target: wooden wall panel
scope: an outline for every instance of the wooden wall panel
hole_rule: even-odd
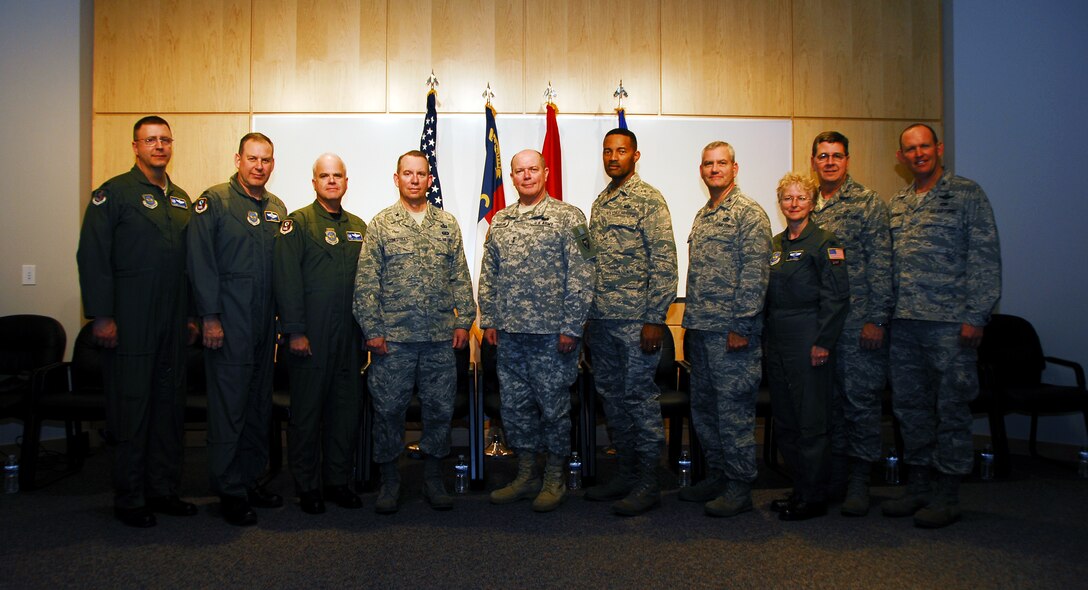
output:
[[[792,57],[790,27],[790,0],[768,0],[757,2],[738,0],[677,0],[662,3],[662,112],[666,114],[690,115],[761,116],[789,117],[792,113]]]
[[[204,0],[141,2],[137,4],[124,0],[96,0],[95,5],[94,81],[94,111],[99,112],[249,112],[251,0]]]
[[[423,112],[426,107],[427,79],[433,69],[440,81],[438,93],[440,112],[481,112],[485,104],[481,95],[489,81],[495,96],[492,103],[499,112],[523,112],[524,106],[522,71],[523,53],[524,5],[522,0],[398,0],[389,2],[388,59],[388,110],[392,112]]]
[[[629,114],[658,114],[661,107],[661,77],[660,2],[656,0],[536,0],[527,4],[525,74],[527,112],[542,112],[542,94],[550,80],[559,93],[556,102],[562,113],[609,113],[615,108],[614,90],[621,79],[630,96],[624,103]]]
[[[386,108],[386,0],[270,0],[260,3],[253,24],[252,108],[257,112],[384,112]]]
[[[915,119],[938,119],[941,115],[941,70],[940,9],[938,0],[795,0],[793,8],[795,116]]]
[[[234,171],[233,154],[237,152],[237,144],[241,137],[251,129],[249,115],[207,115],[173,114],[166,115],[175,139],[174,152],[168,171],[172,179],[195,199],[208,187],[226,181]],[[131,168],[134,163],[134,156],[131,148],[133,124],[141,117],[136,115],[95,115],[93,124],[92,183],[95,188],[106,180]],[[81,202],[84,207],[90,192],[90,187]]]
[[[849,173],[859,182],[876,191],[886,200],[911,181],[909,173],[903,166],[899,165],[895,157],[900,132],[908,125],[917,121],[909,120],[880,120],[794,119],[794,168],[798,171],[811,170],[810,162],[812,141],[819,132],[834,130],[843,133],[850,141],[850,156]],[[928,122],[942,135],[944,130],[939,123]]]

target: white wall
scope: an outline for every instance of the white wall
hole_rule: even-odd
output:
[[[90,100],[92,3],[75,0],[0,0],[0,179],[0,315],[32,313],[55,317],[63,323],[69,336],[69,346],[80,325],[80,304],[75,259],[80,215],[79,200],[90,181]],[[37,265],[37,286],[21,286],[22,264]],[[9,443],[21,430],[20,424],[0,424],[0,444]]]
[[[1029,318],[1040,334],[1045,354],[1067,358],[1088,366],[1088,238],[1085,231],[1085,156],[1088,152],[1088,116],[1084,113],[1088,89],[1088,3],[1081,0],[1041,0],[1033,2],[1006,0],[949,0],[944,7],[946,77],[955,85],[946,89],[945,125],[953,144],[945,147],[956,172],[980,182],[991,200],[999,229],[1003,261],[1003,294],[999,311]],[[1081,416],[1041,418],[1040,440],[1085,445],[1085,426]],[[1027,438],[1027,418],[1007,418],[1010,437]],[[1071,371],[1050,369],[1045,377],[1072,384]]]

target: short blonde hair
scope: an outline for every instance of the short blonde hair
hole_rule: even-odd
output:
[[[810,175],[791,172],[784,174],[778,183],[776,191],[779,201],[783,197],[785,190],[791,186],[796,185],[800,186],[803,190],[811,196],[815,196],[818,184]]]

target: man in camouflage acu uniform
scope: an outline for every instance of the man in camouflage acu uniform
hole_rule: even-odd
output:
[[[849,257],[848,273],[851,293],[851,303],[843,333],[837,341],[834,385],[831,401],[831,449],[832,455],[829,496],[845,498],[840,510],[845,516],[865,516],[870,505],[868,485],[872,463],[879,458],[881,451],[881,429],[882,393],[887,380],[887,349],[885,345],[885,328],[890,318],[892,306],[891,265],[892,258],[887,206],[874,191],[867,189],[848,174],[849,156],[849,140],[838,131],[820,133],[813,141],[811,165],[819,181],[817,202],[811,218],[819,227],[836,234]]]
[[[706,480],[680,490],[681,501],[704,502],[707,515],[726,517],[752,509],[751,484],[756,478],[755,407],[761,376],[762,313],[769,275],[770,221],[761,207],[742,193],[735,181],[739,168],[732,145],[716,140],[702,150],[700,175],[709,192],[709,201],[696,215],[689,238],[689,260],[686,304],[682,326],[687,329],[685,355],[691,363],[691,407],[693,423],[704,449],[708,468]]]
[[[183,466],[183,420],[186,386],[186,342],[193,342],[198,334],[195,319],[188,315],[188,280],[185,272],[186,230],[191,216],[189,196],[169,178],[166,168],[172,156],[173,135],[166,120],[151,115],[137,121],[133,129],[134,167],[124,174],[111,178],[93,193],[83,221],[77,258],[84,313],[93,320],[92,335],[102,349],[103,382],[106,395],[107,439],[112,449],[115,516],[129,527],[154,527],[157,512],[180,516],[196,515],[196,506],[177,497]]]
[[[272,289],[273,242],[287,213],[283,202],[264,188],[274,168],[273,142],[261,133],[250,133],[242,137],[234,162],[238,171],[228,182],[208,188],[196,201],[188,235],[188,263],[198,315],[202,318],[208,393],[208,464],[213,492],[219,494],[224,520],[235,525],[254,525],[258,519],[252,507],[281,507],[282,497],[265,491],[257,482],[268,466],[275,328]]]
[[[635,135],[627,129],[613,129],[606,134],[603,144],[603,164],[611,182],[593,203],[589,236],[597,250],[597,269],[587,337],[597,392],[602,396],[619,462],[619,472],[610,482],[586,489],[585,499],[596,501],[617,500],[611,507],[616,514],[637,515],[661,504],[656,472],[664,442],[658,387],[653,380],[661,354],[661,340],[666,337],[665,314],[676,296],[677,278],[676,250],[669,211],[661,192],[640,179],[634,168],[640,156]]]
[[[479,287],[480,321],[486,342],[497,347],[497,369],[500,386],[503,419],[508,439],[518,456],[518,475],[510,484],[491,493],[491,503],[504,504],[535,496],[532,508],[540,513],[555,510],[564,499],[563,462],[570,449],[570,385],[575,381],[581,335],[593,293],[594,263],[585,217],[577,207],[547,196],[545,183],[549,173],[541,153],[527,149],[514,156],[511,163],[511,177],[520,199],[495,215],[484,246]],[[546,467],[543,486],[536,469],[536,453],[546,451]]]
[[[312,183],[317,197],[311,205],[293,212],[282,224],[275,242],[273,284],[280,325],[290,354],[285,356],[290,380],[290,423],[288,429],[289,463],[299,491],[300,509],[311,514],[324,513],[326,498],[347,509],[362,507],[361,499],[349,487],[360,413],[361,385],[359,371],[363,364],[362,336],[352,317],[354,278],[366,224],[358,217],[341,208],[348,184],[345,163],[335,154],[324,154],[314,162]]]
[[[885,516],[913,516],[917,527],[936,528],[950,525],[960,518],[958,490],[961,477],[972,470],[973,451],[969,402],[978,395],[977,352],[985,327],[1000,297],[1001,279],[1000,249],[995,221],[987,196],[978,184],[944,169],[940,160],[944,150],[933,128],[917,123],[902,131],[897,159],[910,170],[915,181],[892,198],[890,205],[890,224],[894,251],[893,278],[896,301],[891,330],[890,362],[894,409],[901,424],[905,446],[904,459],[909,469],[909,484],[904,496],[881,504]]]
[[[403,444],[405,412],[415,386],[422,404],[423,430],[419,450],[426,455],[423,496],[434,509],[451,510],[454,502],[446,490],[441,473],[441,459],[449,453],[451,421],[456,389],[455,351],[468,344],[468,331],[477,313],[459,227],[453,215],[429,204],[426,197],[433,178],[425,154],[413,150],[399,157],[393,181],[400,194],[399,201],[374,217],[368,229],[358,261],[353,310],[373,357],[368,376],[375,415],[373,429],[374,460],[380,464],[382,482],[374,510],[390,514],[398,509],[400,482],[397,463]]]

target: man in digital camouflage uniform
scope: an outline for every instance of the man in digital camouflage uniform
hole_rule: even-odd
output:
[[[137,162],[129,172],[112,178],[94,192],[84,218],[77,257],[84,312],[93,322],[92,333],[96,343],[103,347],[102,365],[107,404],[107,441],[114,449],[113,475],[115,516],[128,526],[147,527],[156,525],[155,512],[181,516],[196,515],[196,506],[178,498],[183,452],[183,421],[186,387],[186,344],[193,342],[198,334],[195,318],[189,317],[185,234],[190,218],[190,199],[184,190],[173,184],[165,169],[172,156],[173,137],[168,123],[158,116],[144,117],[134,124],[132,148]]]
[[[325,498],[347,509],[362,507],[361,499],[349,487],[360,412],[361,384],[359,372],[363,364],[362,335],[352,316],[355,273],[366,224],[341,206],[349,183],[344,162],[335,154],[324,154],[314,162],[312,182],[316,197],[312,204],[294,212],[282,224],[274,249],[273,284],[280,325],[289,351],[286,360],[290,379],[291,415],[288,430],[289,463],[299,491],[300,508],[311,515],[325,512]]]
[[[282,201],[264,188],[275,166],[272,141],[259,132],[243,135],[234,159],[238,172],[226,183],[208,188],[194,204],[194,215],[189,228],[188,266],[195,296],[197,313],[202,318],[208,393],[208,464],[213,492],[220,496],[222,513],[227,523],[252,526],[258,519],[252,507],[271,508],[282,506],[282,498],[260,487],[259,479],[268,466],[273,363],[275,334],[272,283],[273,242],[288,214]]]
[[[831,402],[831,467],[829,497],[845,497],[840,512],[847,516],[865,516],[870,504],[868,485],[873,462],[879,459],[881,452],[881,428],[882,394],[887,381],[886,326],[890,319],[892,305],[891,266],[892,257],[887,205],[875,192],[864,187],[849,175],[849,140],[839,132],[829,131],[817,135],[812,144],[811,164],[819,182],[816,206],[810,218],[814,223],[837,236],[849,258],[848,271],[851,295],[850,307],[843,333],[837,341],[834,383]]]
[[[945,527],[960,519],[959,482],[973,467],[972,418],[968,403],[978,395],[977,352],[986,325],[1000,297],[1001,279],[1000,247],[993,212],[986,194],[977,183],[956,175],[942,166],[943,147],[932,127],[916,123],[902,131],[897,159],[909,169],[915,181],[894,196],[890,203],[890,223],[894,253],[893,280],[896,300],[891,329],[890,362],[894,409],[902,428],[909,481],[905,495],[881,504],[885,516],[913,516],[916,526],[931,528]]]
[[[676,250],[668,206],[659,191],[641,179],[634,168],[640,156],[635,135],[627,129],[613,129],[606,134],[603,144],[603,165],[611,181],[593,203],[589,234],[598,254],[594,294],[587,331],[595,384],[604,404],[619,462],[618,474],[607,483],[586,489],[585,499],[596,501],[617,500],[611,507],[619,515],[637,515],[661,504],[656,472],[664,442],[662,419],[658,400],[660,393],[654,378],[667,328],[664,321],[669,307],[676,297],[677,278]]]
[[[403,444],[405,412],[415,386],[422,404],[423,432],[418,446],[425,457],[423,498],[436,510],[450,510],[454,504],[444,485],[440,460],[449,453],[451,421],[456,389],[455,351],[468,344],[468,331],[477,313],[459,227],[453,215],[429,204],[426,196],[432,180],[426,155],[416,150],[400,156],[393,180],[401,195],[398,202],[375,215],[368,229],[358,261],[353,310],[373,359],[367,375],[375,414],[373,428],[374,460],[380,464],[381,485],[374,510],[382,514],[397,512],[400,492],[400,480],[397,463]]]
[[[739,168],[732,145],[716,140],[702,150],[699,173],[710,194],[707,203],[696,215],[688,241],[690,250],[683,327],[687,329],[685,356],[691,363],[691,407],[693,424],[704,450],[708,468],[707,477],[696,485],[679,490],[680,500],[703,503],[706,514],[725,518],[752,509],[751,484],[756,478],[755,408],[762,371],[762,312],[768,283],[771,233],[769,220],[762,208],[743,193],[735,181]]]
[[[520,200],[495,214],[484,247],[479,287],[480,323],[486,342],[497,347],[497,369],[500,386],[503,420],[508,439],[518,456],[518,475],[509,485],[491,492],[491,503],[503,504],[534,497],[533,509],[541,513],[556,509],[565,498],[563,462],[570,449],[570,387],[577,377],[577,365],[582,330],[593,294],[594,262],[585,216],[577,207],[549,197],[544,186],[549,172],[541,153],[527,149],[513,156],[510,175]],[[543,486],[536,470],[537,452],[546,452]]]

